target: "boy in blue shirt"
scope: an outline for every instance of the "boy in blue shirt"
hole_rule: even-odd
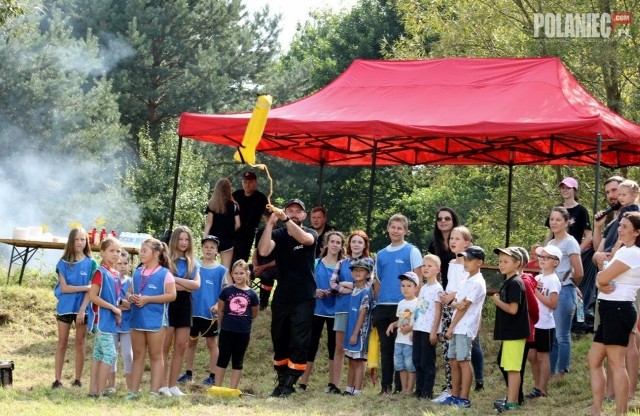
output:
[[[181,383],[192,381],[194,360],[199,338],[204,336],[209,353],[209,361],[210,375],[201,382],[206,386],[212,386],[215,382],[214,370],[218,356],[217,335],[218,337],[217,310],[218,297],[221,292],[227,268],[216,262],[219,240],[216,236],[206,235],[201,239],[203,258],[200,269],[201,288],[192,293],[193,319],[187,353],[187,371],[177,380]]]

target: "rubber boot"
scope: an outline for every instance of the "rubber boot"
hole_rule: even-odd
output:
[[[287,375],[287,374],[278,371],[277,375],[278,383],[271,394],[270,397],[280,397],[281,393],[286,381]]]
[[[284,384],[281,390],[280,395],[279,397],[284,398],[286,398],[296,391],[294,386],[297,381],[299,377],[299,375],[294,375],[288,374],[285,379]]]

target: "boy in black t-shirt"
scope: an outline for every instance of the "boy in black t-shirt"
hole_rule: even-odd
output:
[[[505,276],[505,280],[498,293],[493,295],[493,300],[496,307],[496,314],[494,332],[494,339],[503,341],[498,356],[498,363],[508,387],[508,394],[505,401],[497,400],[494,405],[499,414],[506,410],[517,409],[523,401],[519,395],[521,380],[520,371],[524,355],[526,340],[530,335],[525,286],[518,273],[518,268],[523,260],[520,251],[512,246],[507,248],[495,248],[494,253],[499,255],[499,270]]]

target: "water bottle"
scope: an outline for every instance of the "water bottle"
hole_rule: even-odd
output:
[[[584,305],[583,300],[582,298],[578,298],[576,316],[576,320],[581,323],[585,321],[584,312]]]

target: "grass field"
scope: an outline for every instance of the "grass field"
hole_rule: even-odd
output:
[[[326,367],[326,349],[321,346],[315,369],[306,392],[299,392],[286,399],[267,398],[274,386],[274,375],[269,327],[271,318],[269,309],[261,313],[254,325],[251,343],[245,359],[245,368],[239,388],[249,394],[237,399],[224,399],[208,396],[198,384],[187,385],[188,396],[181,398],[154,399],[144,396],[135,402],[124,401],[126,390],[121,372],[118,378],[118,394],[108,399],[86,399],[90,365],[89,359],[93,346],[93,336],[88,337],[87,359],[83,380],[85,387],[79,389],[67,387],[72,383],[74,350],[70,348],[66,356],[63,381],[65,388],[56,390],[49,388],[54,378],[54,355],[56,339],[55,300],[51,288],[51,278],[28,278],[23,286],[0,286],[0,360],[14,360],[13,387],[0,390],[0,407],[10,415],[119,415],[138,414],[142,411],[170,415],[175,414],[204,415],[216,414],[289,415],[451,415],[485,415],[494,413],[492,404],[495,399],[506,395],[506,388],[495,363],[498,344],[492,340],[493,318],[493,305],[486,304],[481,340],[485,356],[485,391],[471,394],[473,408],[464,410],[440,406],[400,395],[378,396],[379,386],[366,382],[363,395],[358,397],[328,395],[323,392],[327,382]],[[550,396],[526,404],[520,410],[509,413],[516,415],[588,415],[591,401],[589,376],[585,357],[590,346],[591,336],[574,339],[572,363],[572,373],[549,386]],[[199,381],[207,376],[205,346],[200,344],[193,378]],[[443,373],[439,354],[437,387],[442,384]],[[143,379],[142,393],[148,392],[148,370]],[[525,379],[525,391],[533,387],[530,372]],[[613,404],[605,406],[606,415],[613,413]]]

